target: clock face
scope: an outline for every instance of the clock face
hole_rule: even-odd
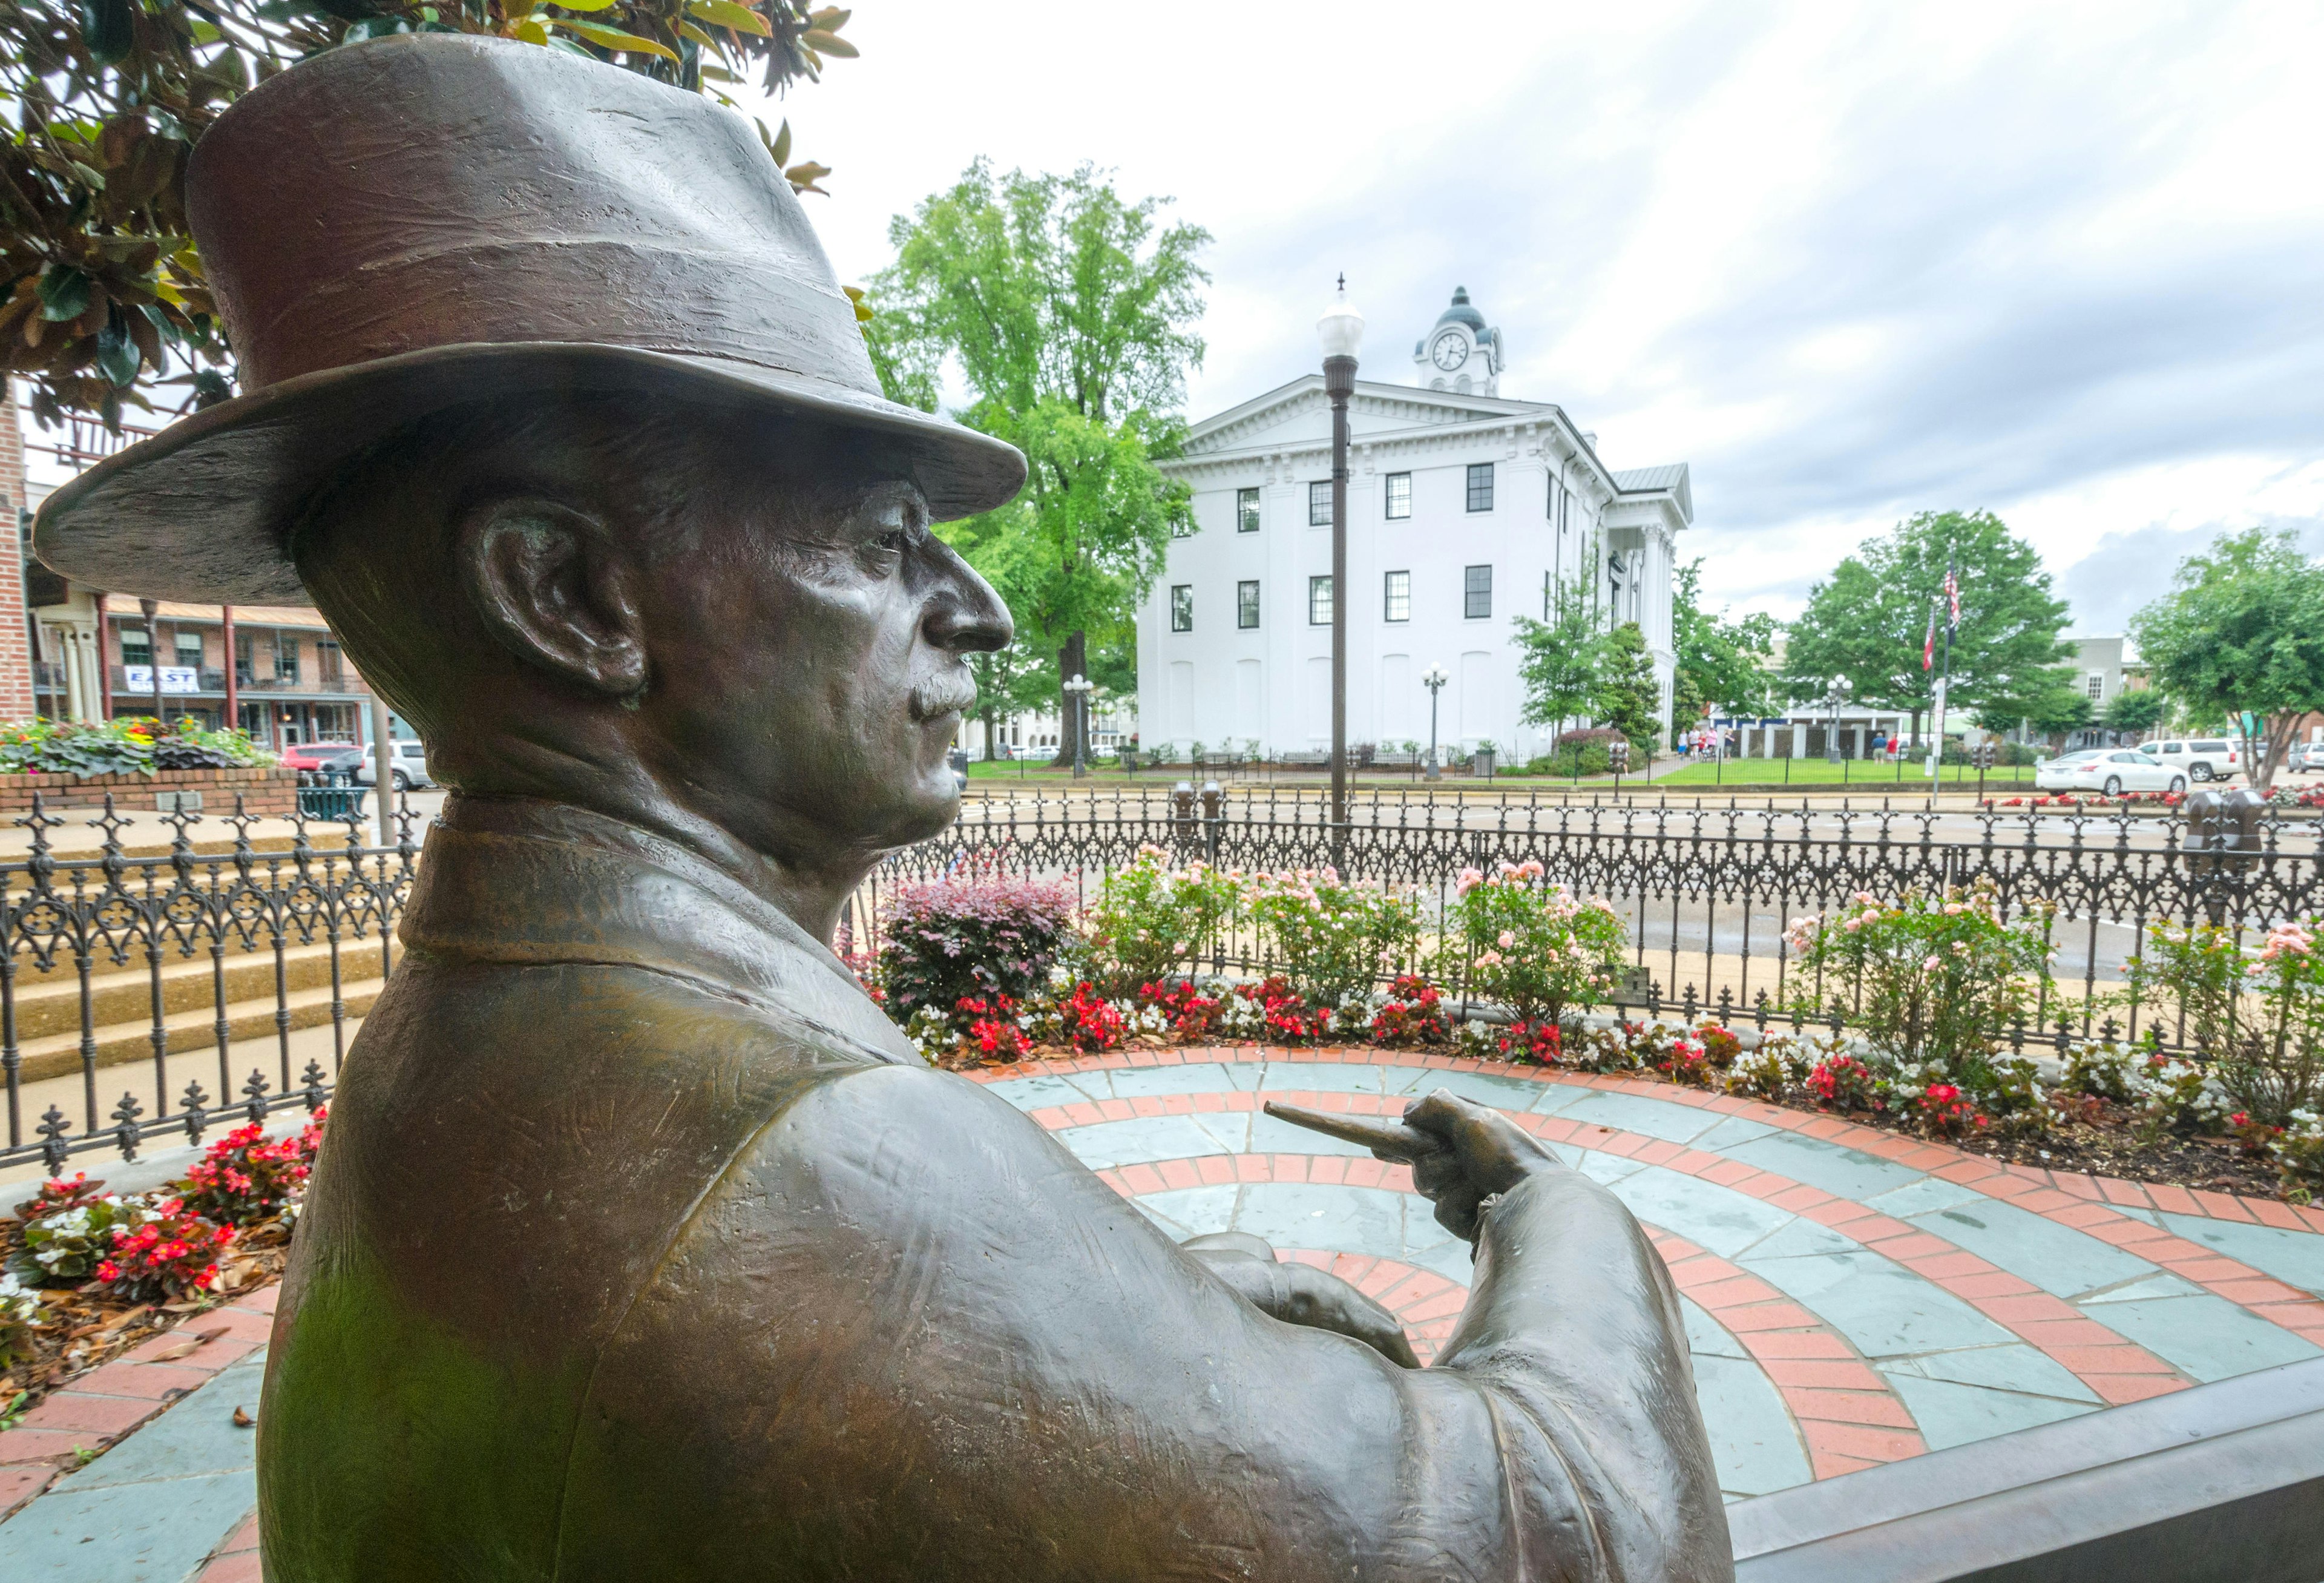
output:
[[[1467,338],[1458,329],[1447,329],[1436,337],[1431,349],[1433,360],[1436,366],[1448,371],[1457,368],[1468,359],[1469,348]]]

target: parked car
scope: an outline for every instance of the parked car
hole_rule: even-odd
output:
[[[2240,770],[2240,749],[2234,743],[2219,739],[2177,739],[2144,743],[2137,750],[2169,767],[2185,773],[2191,782],[2200,782],[2232,775]]]
[[[324,756],[317,766],[317,773],[326,776],[351,782],[360,765],[369,755],[369,749],[351,747],[339,752]]]
[[[359,750],[355,744],[336,742],[298,743],[283,748],[278,755],[281,767],[305,772],[315,772],[323,768],[324,761]]]
[[[397,791],[432,787],[436,784],[427,769],[424,744],[415,739],[404,738],[393,742],[392,782]],[[362,785],[374,785],[377,779],[376,764],[373,754],[365,752],[355,772],[355,782]]]
[[[2305,744],[2294,745],[2287,754],[2286,767],[2303,773],[2324,771],[2324,741],[2315,741]]]
[[[955,781],[957,792],[964,794],[967,789],[969,755],[964,748],[955,747],[948,751],[947,761]]]
[[[2146,754],[2128,749],[2091,749],[2070,754],[2038,765],[2035,777],[2037,789],[2043,792],[2095,792],[2112,798],[2126,792],[2186,792],[2189,779],[2183,773]]]

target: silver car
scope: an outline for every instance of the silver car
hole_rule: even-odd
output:
[[[424,744],[416,739],[404,738],[392,741],[392,785],[398,791],[432,787],[436,785],[427,768]],[[355,769],[355,777],[359,785],[374,785],[377,778],[374,751],[367,748],[364,751],[362,764]]]

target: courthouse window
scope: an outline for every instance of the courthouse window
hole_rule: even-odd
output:
[[[1238,583],[1238,627],[1246,630],[1258,628],[1259,625],[1259,582],[1256,580],[1242,580]]]
[[[1192,632],[1194,603],[1191,585],[1173,585],[1170,596],[1170,616],[1171,631],[1177,633]]]
[[[1257,532],[1259,528],[1259,490],[1255,486],[1237,490],[1237,532]]]
[[[1410,613],[1410,574],[1408,570],[1395,570],[1385,573],[1384,599],[1384,620],[1394,623],[1409,621]]]
[[[1467,566],[1464,571],[1464,616],[1471,619],[1490,617],[1492,600],[1492,566],[1487,564]]]
[[[1493,508],[1494,494],[1494,463],[1468,465],[1466,475],[1466,510],[1471,513],[1490,512]]]
[[[1407,520],[1411,514],[1411,474],[1405,472],[1388,475],[1386,478],[1385,517],[1390,520]]]
[[[1333,616],[1333,589],[1332,578],[1326,575],[1311,577],[1309,593],[1309,617],[1311,625],[1326,625],[1332,623]]]
[[[1309,488],[1309,522],[1311,526],[1329,526],[1332,523],[1332,486],[1329,480],[1311,482]]]

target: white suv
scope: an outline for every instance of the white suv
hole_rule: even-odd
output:
[[[2181,770],[2191,782],[2200,782],[2231,776],[2240,770],[2240,749],[2227,739],[2170,739],[2143,744],[2138,750],[2171,768]]]
[[[424,745],[417,739],[404,738],[392,742],[392,784],[397,791],[433,787],[436,783],[428,773]],[[361,764],[355,770],[355,782],[363,786],[376,783],[376,762],[374,749],[365,748]]]

